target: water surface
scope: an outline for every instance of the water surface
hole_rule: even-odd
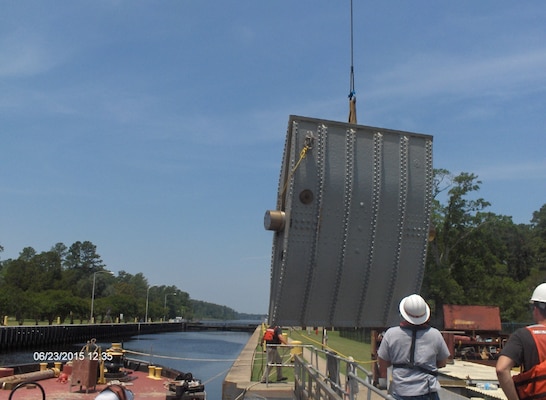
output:
[[[216,331],[212,332],[177,332],[140,335],[122,343],[124,349],[129,350],[128,357],[175,369],[184,372],[191,372],[195,379],[200,379],[204,383],[208,399],[221,399],[221,393],[222,383],[233,363],[249,339],[252,334],[244,332],[231,332]],[[35,350],[11,352],[0,354],[0,366],[34,363],[37,353],[45,351],[79,351],[84,344],[76,344],[68,348],[51,348]],[[103,352],[112,345],[107,342],[99,344]],[[132,354],[132,352],[145,353],[143,354]]]

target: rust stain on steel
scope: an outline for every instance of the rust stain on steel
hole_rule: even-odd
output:
[[[444,319],[444,329],[459,330],[501,331],[502,330],[499,307],[493,306],[465,305],[443,305]]]

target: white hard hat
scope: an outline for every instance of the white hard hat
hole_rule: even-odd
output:
[[[530,302],[531,303],[537,302],[546,303],[546,283],[542,283],[535,288],[531,297]]]
[[[110,390],[102,390],[95,398],[95,400],[120,400],[117,394]],[[134,393],[130,390],[124,389],[126,398],[128,400],[134,400]]]
[[[430,309],[428,305],[425,301],[421,296],[417,294],[413,294],[402,299],[400,303],[399,308],[400,313],[405,320],[410,323],[414,325],[420,325],[424,323],[429,320],[430,314]]]

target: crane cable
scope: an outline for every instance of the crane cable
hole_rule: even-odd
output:
[[[356,105],[356,94],[354,86],[354,68],[353,45],[353,2],[354,1],[350,0],[350,55],[351,59],[350,74],[350,91],[348,96],[349,100],[349,111],[348,122],[353,124],[357,124]]]

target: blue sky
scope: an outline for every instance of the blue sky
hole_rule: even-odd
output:
[[[225,2],[205,0],[125,1],[0,1],[0,7],[0,229],[1,259],[15,258],[28,245],[39,252],[48,250],[57,242],[93,241],[106,266],[113,271],[142,272],[152,285],[173,284],[196,299],[230,306],[240,312],[267,313],[272,233],[263,229],[263,212],[275,207],[279,172],[289,114],[342,121],[347,120],[350,64],[350,1],[294,0]],[[477,174],[482,183],[479,196],[492,203],[489,211],[513,217],[515,223],[527,223],[546,201],[546,2],[493,0],[429,1],[354,1],[354,63],[359,124],[434,135],[434,167]]]

